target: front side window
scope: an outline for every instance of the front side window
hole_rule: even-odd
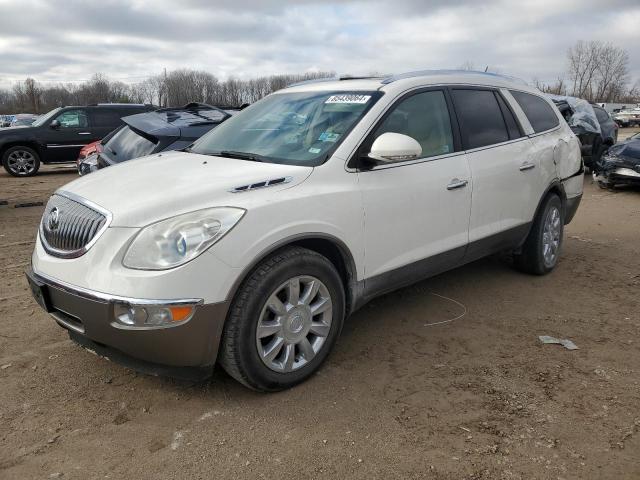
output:
[[[87,116],[85,110],[68,110],[57,116],[56,119],[60,124],[60,128],[84,128],[88,126]]]
[[[493,91],[489,90],[453,89],[454,102],[461,128],[465,149],[471,149],[501,143],[509,140],[509,133],[497,99]]]
[[[450,118],[444,92],[440,91],[428,91],[413,95],[401,101],[386,117],[374,133],[373,139],[387,132],[403,134],[412,137],[422,146],[422,152],[420,159],[449,153],[454,151],[453,137]]]
[[[536,95],[515,91],[509,91],[520,106],[527,117],[535,133],[542,132],[559,126],[559,120],[555,112],[548,102]]]
[[[201,154],[305,166],[316,166],[322,164],[342,141],[356,124],[381,95],[379,92],[338,92],[313,92],[277,93],[264,98],[230,118],[195,142],[190,151]]]
[[[156,143],[140,135],[129,127],[125,126],[116,132],[105,145],[105,152],[111,160],[117,163],[144,156],[151,154],[156,146]]]

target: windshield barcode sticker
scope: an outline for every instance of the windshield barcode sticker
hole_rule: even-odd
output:
[[[333,95],[328,98],[325,102],[325,104],[342,104],[346,103],[357,104],[364,104],[368,102],[371,97],[370,95],[346,94],[340,95]]]

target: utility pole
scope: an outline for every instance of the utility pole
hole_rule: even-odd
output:
[[[161,106],[167,107],[168,103],[168,94],[167,75],[167,70],[165,66],[164,71],[164,76],[163,89],[165,92],[165,98],[164,105]]]

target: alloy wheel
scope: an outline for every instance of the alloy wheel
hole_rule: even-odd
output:
[[[7,165],[10,171],[17,175],[28,175],[34,172],[36,168],[36,159],[29,151],[23,150],[14,150],[9,155],[7,159]]]
[[[549,268],[554,266],[557,260],[558,256],[561,239],[562,230],[560,210],[556,206],[552,206],[547,213],[544,224],[542,242],[542,250],[545,266]]]
[[[256,347],[261,360],[269,369],[281,373],[288,373],[298,369],[309,363],[324,346],[331,328],[333,307],[331,297],[325,284],[314,276],[296,276],[283,283],[270,295],[262,309],[256,328]]]

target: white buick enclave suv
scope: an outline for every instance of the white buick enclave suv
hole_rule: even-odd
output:
[[[519,269],[538,275],[550,272],[557,264],[565,224],[572,220],[582,196],[583,172],[579,142],[552,103],[536,90],[507,77],[481,73],[434,71],[379,78],[354,78],[298,84],[275,93],[249,107],[180,152],[163,153],[101,171],[64,186],[50,198],[42,219],[28,279],[36,299],[78,343],[143,371],[180,375],[185,372],[210,373],[217,360],[232,377],[255,390],[275,391],[301,382],[319,368],[336,342],[346,316],[377,295],[499,251],[511,251]]]

